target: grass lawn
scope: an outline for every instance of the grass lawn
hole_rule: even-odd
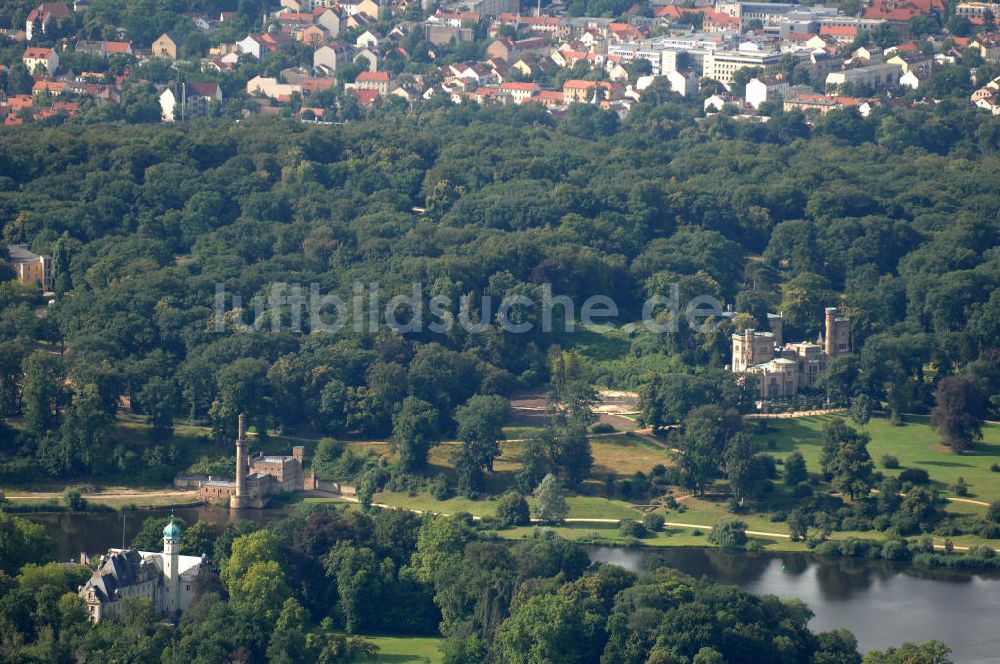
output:
[[[641,540],[639,546],[648,547],[701,546],[713,546],[707,542],[707,531],[677,527],[666,527],[663,532],[656,533]],[[617,526],[609,524],[568,524],[552,528],[559,537],[570,540],[577,540],[595,535],[600,536],[609,545],[621,545],[626,542],[617,535]],[[783,538],[751,537],[751,539],[759,541],[764,549],[775,551],[808,551],[804,542],[793,542]],[[531,538],[535,531],[535,527],[520,527],[502,531],[498,534],[505,539],[518,540]]]
[[[497,499],[482,500],[472,500],[460,496],[444,501],[438,501],[428,494],[418,493],[415,497],[405,493],[393,492],[379,492],[373,502],[386,504],[406,509],[452,514],[464,511],[475,516],[491,516],[495,514]],[[641,518],[641,512],[635,509],[628,503],[622,501],[588,496],[569,496],[567,500],[570,518],[584,518],[637,519]],[[534,506],[534,499],[530,495],[527,499],[530,506]],[[324,500],[307,498],[306,502],[315,502]]]
[[[628,353],[631,343],[628,331],[620,327],[584,325],[577,322],[572,333],[568,332],[561,337],[560,344],[567,348],[571,348],[592,362],[612,361],[621,359]]]
[[[371,664],[436,664],[443,660],[439,649],[444,639],[437,637],[400,636],[376,635],[361,635],[366,639],[375,643],[380,649],[378,655],[371,659],[361,659],[357,661]]]
[[[991,464],[1000,462],[1000,425],[988,424],[983,427],[983,441],[976,444],[972,450],[962,455],[956,455],[940,445],[940,436],[929,427],[929,417],[907,416],[902,426],[891,426],[885,418],[874,418],[864,427],[850,424],[867,432],[871,437],[869,452],[878,469],[886,475],[897,475],[905,467],[919,467],[927,470],[936,489],[946,496],[954,496],[950,488],[961,475],[969,486],[968,498],[989,502],[1000,500],[1000,474],[990,471]],[[783,420],[768,420],[768,431],[755,436],[762,448],[782,458],[796,449],[802,453],[810,472],[818,472],[823,426],[835,416],[818,416]],[[902,467],[898,470],[889,470],[882,467],[879,461],[884,454],[897,457]]]

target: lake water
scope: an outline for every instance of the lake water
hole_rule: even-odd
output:
[[[756,594],[768,594],[804,600],[816,615],[809,626],[818,632],[844,627],[856,634],[862,651],[934,638],[952,647],[954,661],[966,664],[1000,663],[1000,576],[929,570],[886,561],[824,558],[799,554],[744,553],[708,548],[629,549],[606,547],[587,547],[592,560],[618,565],[639,573],[664,563],[696,577],[706,576],[719,582],[734,585]],[[145,510],[136,512],[71,514],[65,513],[22,515],[44,525],[57,544],[58,560],[77,560],[81,552],[96,554],[122,545],[123,528],[126,543],[132,540],[146,517],[170,515],[170,510]],[[200,520],[221,528],[232,519],[249,519],[262,523],[283,517],[282,510],[230,510],[207,506],[172,511],[190,525]]]
[[[855,633],[861,650],[882,649],[908,641],[917,643],[935,638],[951,647],[954,661],[969,664],[1000,663],[1000,576],[929,570],[886,561],[825,558],[800,554],[779,554],[730,552],[718,549],[674,548],[659,550],[593,547],[588,550],[593,560],[614,564],[640,573],[660,564],[668,565],[696,577],[706,576],[719,582],[734,585],[753,593],[802,599],[816,614],[809,626],[816,632],[844,627]]]
[[[79,553],[96,554],[105,552],[110,548],[121,547],[123,542],[129,543],[139,531],[145,519],[152,517],[164,517],[173,514],[189,525],[201,521],[214,524],[220,531],[230,519],[247,519],[262,523],[282,518],[285,514],[280,510],[242,510],[236,511],[210,506],[191,508],[142,510],[127,512],[55,513],[23,514],[19,515],[45,526],[49,535],[55,540],[57,550],[56,554],[59,561],[79,561]]]

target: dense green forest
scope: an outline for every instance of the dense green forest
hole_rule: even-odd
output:
[[[756,595],[663,567],[641,576],[613,566],[591,566],[585,550],[572,542],[540,536],[514,544],[494,541],[467,517],[420,517],[398,510],[362,512],[326,507],[298,513],[261,529],[247,521],[229,524],[220,535],[201,523],[182,532],[181,549],[183,553],[210,552],[197,583],[195,605],[174,625],[160,618],[146,599],[124,599],[120,615],[91,627],[75,590],[90,570],[57,564],[23,564],[28,558],[38,560],[39,527],[0,512],[0,531],[8,543],[0,555],[0,601],[0,662],[263,662],[282,664],[350,662],[372,652],[370,641],[352,635],[382,631],[443,634],[442,661],[449,664],[550,662],[554,664],[763,663],[862,664],[854,636],[846,629],[814,634],[806,627],[813,613],[801,601]],[[947,647],[930,643],[866,654],[865,664],[946,663]],[[155,548],[166,519],[150,518],[133,543],[136,547]]]
[[[0,410],[12,423],[0,439],[0,475],[4,481],[126,472],[168,476],[185,465],[168,439],[175,417],[210,420],[220,440],[231,439],[238,411],[247,413],[253,425],[325,435],[388,436],[407,396],[410,416],[429,412],[428,440],[455,434],[457,409],[470,400],[547,382],[555,347],[573,347],[572,334],[504,333],[493,317],[482,333],[365,331],[295,332],[285,321],[262,316],[254,333],[239,332],[236,319],[252,322],[248,310],[215,319],[216,285],[249,303],[276,282],[298,283],[349,299],[356,284],[378,283],[385,298],[410,294],[414,282],[454,303],[451,314],[477,316],[481,295],[540,297],[545,285],[576,300],[606,294],[619,305],[618,323],[639,319],[644,300],[678,283],[682,300],[711,293],[744,314],[702,332],[653,333],[640,326],[629,333],[629,355],[592,381],[613,387],[646,388],[654,375],[696,374],[727,393],[730,331],[764,326],[768,309],[784,311],[786,339],[815,339],[825,306],[838,305],[851,319],[854,354],[835,363],[823,393],[843,405],[861,398],[894,414],[929,411],[939,379],[961,374],[1000,412],[1000,308],[998,234],[1000,120],[945,100],[938,106],[860,115],[837,110],[811,124],[799,113],[777,114],[765,125],[695,117],[682,106],[637,106],[626,122],[588,105],[574,105],[559,122],[540,109],[462,107],[396,114],[335,127],[271,119],[196,122],[174,126],[84,125],[8,128],[0,136],[0,213],[6,243],[22,242],[53,257],[56,293],[48,305],[10,280],[0,285]],[[138,446],[109,435],[116,413],[125,406],[148,417],[159,444]],[[514,310],[517,320],[537,322],[537,307]],[[727,405],[746,407],[747,395],[735,394]],[[652,421],[655,426],[679,420],[681,412]]]

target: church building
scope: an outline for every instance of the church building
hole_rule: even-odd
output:
[[[112,549],[104,556],[100,566],[78,593],[87,606],[89,620],[95,623],[109,616],[115,615],[125,600],[133,598],[146,598],[162,613],[171,618],[190,608],[194,597],[194,583],[201,570],[202,556],[183,556],[179,554],[181,528],[172,520],[163,530],[163,552],[148,552],[131,549]]]

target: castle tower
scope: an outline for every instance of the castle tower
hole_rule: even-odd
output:
[[[162,603],[164,610],[169,616],[179,610],[179,598],[180,584],[178,567],[179,563],[179,544],[181,529],[172,519],[163,531],[163,569],[164,591]]]
[[[775,348],[783,346],[783,314],[779,312],[778,314],[767,313],[767,317],[770,328],[773,334]]]
[[[827,307],[825,310],[825,325],[824,348],[826,355],[831,359],[836,356],[836,317],[837,309],[834,307]]]
[[[230,503],[230,507],[236,509],[244,507],[246,503],[245,486],[245,479],[247,472],[247,460],[246,451],[244,447],[245,443],[246,427],[245,414],[241,413],[238,418],[238,429],[236,443],[236,486],[235,495],[231,496]]]

